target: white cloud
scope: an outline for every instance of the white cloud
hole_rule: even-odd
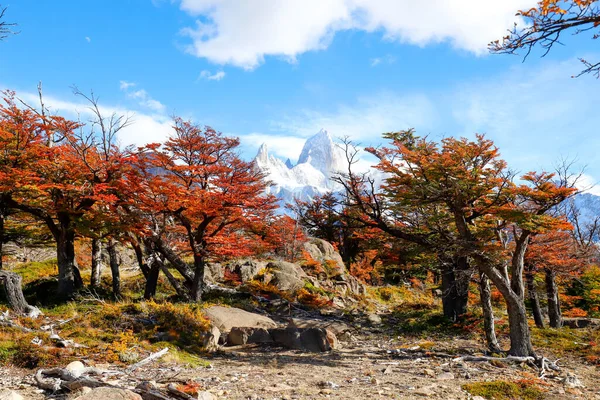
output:
[[[396,59],[397,58],[389,54],[388,54],[382,57],[377,57],[370,60],[370,65],[373,67],[377,66],[381,64],[391,64],[395,63]]]
[[[172,133],[172,121],[169,116],[162,114],[153,114],[151,115],[120,107],[100,105],[100,110],[103,115],[108,116],[113,114],[129,116],[131,124],[120,131],[119,130],[118,139],[121,145],[126,146],[131,145],[138,146],[142,146],[149,143],[162,142]],[[74,119],[80,119],[84,122],[93,117],[89,104],[82,102],[77,102],[68,100],[64,100],[48,95],[44,95],[44,102],[51,112],[51,113]],[[39,104],[38,93],[18,93],[19,97],[29,104],[34,105]]]
[[[336,111],[328,113],[312,110],[304,110],[297,114],[272,123],[280,131],[299,137],[307,138],[315,134],[322,128],[326,129],[333,137],[341,137],[348,136],[353,140],[371,143],[381,141],[381,133],[406,129],[417,126],[426,128],[430,128],[437,123],[437,114],[434,105],[428,97],[419,94],[402,96],[389,93],[379,93],[375,95],[359,99],[355,104],[339,106]]]
[[[267,143],[269,152],[284,160],[284,161],[289,158],[294,163],[298,158],[306,139],[305,137],[294,136],[288,135],[284,136],[259,133],[249,133],[251,134],[240,135],[241,147],[244,152],[250,157],[254,157],[256,154],[261,144]]]
[[[206,70],[202,70],[200,74],[199,79],[202,79],[219,81],[224,78],[226,74],[225,73],[224,71],[219,71],[213,74],[210,71]]]
[[[148,94],[146,90],[142,89],[132,91],[128,90],[136,86],[136,84],[134,83],[121,80],[120,83],[120,90],[126,92],[127,96],[128,97],[137,101],[140,106],[147,108],[155,112],[163,113],[166,108],[162,103],[154,99]]]
[[[119,86],[120,90],[125,91],[132,87],[136,86],[136,83],[121,80]]]
[[[91,38],[87,36],[86,35],[85,39],[89,44],[91,42]]]
[[[292,62],[303,52],[326,49],[337,31],[353,29],[381,33],[386,40],[423,46],[431,43],[448,42],[454,47],[478,54],[484,54],[488,43],[505,35],[507,29],[520,20],[515,15],[518,9],[527,9],[536,5],[538,0],[433,0],[425,1],[403,0],[314,0],[292,1],[270,0],[180,0],[180,6],[183,11],[198,18],[195,27],[183,28],[182,33],[193,40],[186,50],[190,53],[219,64],[230,64],[247,69],[254,69],[264,61],[265,56],[278,56]]]

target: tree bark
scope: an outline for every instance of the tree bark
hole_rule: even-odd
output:
[[[63,215],[59,217],[60,226],[54,234],[57,245],[57,259],[59,276],[58,280],[58,295],[65,297],[71,297],[76,289],[81,288],[83,284],[78,267],[76,262],[74,245],[75,237],[75,233],[68,215]]]
[[[511,346],[508,354],[514,356],[526,357],[531,356],[536,357],[531,341],[526,310],[523,298],[512,290],[511,284],[499,270],[493,267],[493,264],[486,257],[479,255],[475,255],[479,267],[492,281],[501,293],[506,302],[509,321],[509,325]]]
[[[538,296],[534,281],[535,273],[532,266],[528,265],[526,267],[525,275],[527,287],[528,297],[530,302],[535,323],[538,328],[544,328],[544,323]]]
[[[442,298],[443,312],[445,317],[454,322],[458,321],[467,311],[468,299],[468,288],[471,276],[471,272],[469,268],[467,257],[459,257],[451,262],[444,263],[442,273]]]
[[[113,296],[117,299],[121,297],[121,291],[120,272],[119,268],[120,264],[119,256],[116,248],[117,242],[113,239],[109,239],[107,249],[109,256],[109,262],[111,271],[112,279],[112,286]]]
[[[491,298],[491,289],[489,279],[486,274],[480,271],[480,279],[479,284],[480,298],[484,320],[484,330],[487,346],[491,353],[501,353],[502,351],[497,339],[495,331],[495,323]]]
[[[559,328],[563,326],[562,313],[561,315],[559,295],[555,277],[556,277],[555,272],[549,268],[544,268],[545,275],[545,279],[547,296],[548,308],[549,323],[550,327],[555,328]]]
[[[194,258],[194,277],[193,284],[191,290],[191,300],[198,302],[202,300],[202,296],[204,288],[204,279],[205,265],[205,261],[203,256],[195,253]]]
[[[91,277],[90,288],[97,288],[100,283],[102,268],[102,244],[100,240],[94,238],[91,243],[92,249],[91,272]]]
[[[5,238],[5,218],[3,214],[4,213],[0,213],[0,271],[3,270],[3,246]]]
[[[158,280],[160,272],[160,264],[157,262],[153,262],[150,267],[148,277],[147,275],[144,294],[144,298],[147,300],[151,299],[155,297],[157,288]]]
[[[2,282],[4,287],[4,291],[10,308],[20,314],[26,314],[31,307],[30,306],[25,299],[22,290],[22,280],[21,276],[15,273],[6,271],[0,271],[0,282]]]

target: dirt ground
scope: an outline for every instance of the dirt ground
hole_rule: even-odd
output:
[[[188,370],[180,366],[158,363],[136,371],[131,377],[123,377],[112,383],[132,388],[141,380],[151,380],[159,383],[193,381],[219,399],[359,399],[368,398],[391,399],[473,399],[471,395],[462,389],[462,385],[474,382],[502,380],[533,379],[538,372],[525,365],[515,366],[484,362],[454,362],[452,357],[432,356],[431,351],[417,348],[422,340],[409,341],[380,332],[351,337],[338,349],[325,353],[305,353],[264,346],[242,346],[226,348],[206,357],[209,366]],[[544,399],[600,399],[600,371],[597,367],[583,365],[580,360],[566,358],[559,361],[562,371],[559,376],[538,381],[538,385],[544,392]],[[0,387],[14,389],[27,399],[60,399],[77,397],[75,393],[68,396],[45,394],[33,386],[33,370],[1,369],[0,374]],[[435,353],[468,354],[461,352],[477,349],[481,345],[472,340],[458,338],[453,340],[435,342]],[[585,387],[569,388],[561,380],[567,373],[574,374]]]

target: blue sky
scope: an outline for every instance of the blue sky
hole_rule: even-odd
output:
[[[533,0],[433,0],[424,3],[407,0],[172,0],[115,0],[102,2],[19,0],[3,0],[8,20],[17,22],[20,33],[0,43],[0,89],[15,89],[22,98],[34,102],[37,82],[42,80],[47,103],[58,113],[69,115],[86,110],[72,93],[71,86],[96,93],[106,110],[132,114],[136,122],[120,137],[124,144],[161,140],[169,133],[170,116],[177,114],[241,138],[243,155],[250,159],[263,141],[280,157],[298,158],[303,141],[324,127],[334,136],[348,136],[364,144],[379,144],[382,132],[412,127],[437,139],[446,136],[470,136],[481,131],[494,140],[511,167],[520,171],[549,168],[561,157],[578,157],[580,166],[587,165],[588,184],[600,179],[598,99],[600,82],[591,76],[571,79],[581,69],[577,57],[596,59],[595,42],[588,37],[565,38],[566,46],[555,49],[544,59],[533,53],[524,64],[521,57],[487,54],[486,43],[502,36],[515,20],[515,11],[535,5]]]

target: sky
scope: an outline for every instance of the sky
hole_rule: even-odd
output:
[[[503,36],[514,23],[522,23],[515,12],[535,6],[536,0],[315,0],[126,0],[86,1],[0,0],[1,6],[8,7],[5,20],[17,23],[18,33],[0,42],[0,89],[14,90],[23,99],[35,105],[37,82],[42,82],[46,104],[59,115],[87,117],[85,102],[73,94],[73,87],[98,96],[104,111],[130,115],[135,122],[120,134],[123,145],[159,142],[169,135],[172,117],[176,115],[240,138],[242,156],[250,160],[264,141],[275,155],[296,161],[305,140],[323,128],[336,138],[346,136],[363,145],[381,145],[381,133],[411,128],[436,140],[450,136],[473,138],[475,133],[484,133],[495,142],[512,169],[523,172],[552,168],[561,159],[576,159],[578,168],[585,168],[585,186],[591,186],[600,180],[600,145],[599,80],[592,76],[573,78],[582,68],[577,58],[600,59],[591,35],[568,36],[543,59],[537,51],[524,60],[522,56],[488,54],[487,43]]]

